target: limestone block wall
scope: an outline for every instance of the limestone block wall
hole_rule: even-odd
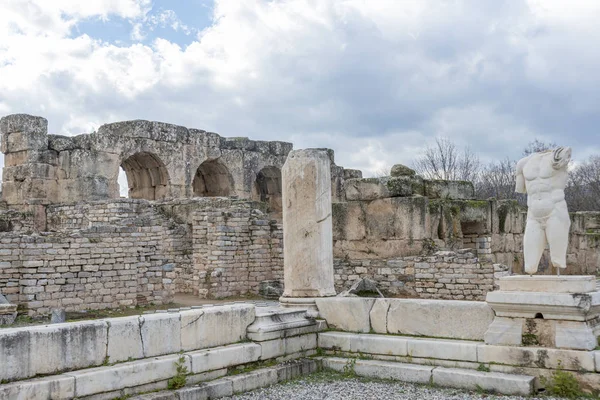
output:
[[[260,282],[264,280],[283,280],[283,234],[282,225],[271,219],[254,204],[247,202],[233,202],[229,208],[210,207],[197,211],[194,215],[193,235],[194,273],[194,292],[203,297],[224,297],[244,295],[258,292]]]
[[[494,288],[494,266],[489,263],[481,264],[473,253],[466,251],[453,252],[447,251],[441,251],[429,256],[413,256],[389,259],[365,259],[359,260],[335,259],[334,263],[336,291],[340,292],[346,289],[359,279],[367,278],[376,281],[380,290],[389,297],[416,297],[428,299],[485,300],[485,295]]]
[[[30,378],[39,375],[55,374],[65,371],[92,367],[110,363],[129,361],[230,344],[246,339],[246,329],[255,319],[254,304],[236,304],[166,313],[146,314],[137,316],[48,325],[6,329],[0,330],[0,354],[6,357],[0,367],[0,380],[5,381]]]
[[[505,265],[515,273],[523,273],[522,244],[526,221],[526,210],[513,201],[473,200],[473,187],[466,182],[427,181],[415,175],[377,178],[350,178],[343,180],[344,201],[333,203],[334,256],[339,259],[347,259],[359,262],[363,260],[386,260],[418,255],[438,249],[449,249],[476,248],[479,261]],[[600,274],[600,212],[579,212],[571,214],[572,223],[569,244],[566,274]],[[540,273],[553,274],[547,250],[541,262]]]
[[[37,232],[32,229],[34,215],[16,211],[0,212],[8,232],[0,232],[0,291],[11,301],[26,309],[30,315],[47,314],[51,308],[62,307],[69,311],[164,303],[171,301],[173,293],[191,293],[209,297],[224,297],[258,292],[262,280],[281,280],[283,272],[282,245],[282,227],[265,212],[267,205],[250,201],[221,198],[200,198],[156,202],[132,199],[120,199],[72,204],[47,205],[46,210],[46,232]]]
[[[110,308],[151,303],[160,304],[169,302],[174,294],[173,273],[166,269],[168,258],[155,253],[164,236],[150,227],[104,227],[91,228],[78,234],[19,235],[11,234],[0,236],[0,254],[4,254],[0,270],[0,290],[11,301],[26,309],[29,315],[47,314],[51,308],[64,308],[69,311]]]
[[[129,197],[153,200],[213,196],[236,196],[270,201],[276,207],[280,197],[276,183],[280,176],[280,170],[292,145],[284,142],[253,141],[246,138],[224,138],[215,133],[165,123],[137,120],[102,125],[96,132],[74,136],[47,135],[48,122],[44,118],[21,114],[5,116],[0,121],[0,136],[5,159],[2,198],[11,207],[22,207],[28,204],[48,204],[118,198],[119,190],[117,180],[120,166],[126,171],[129,187]]]

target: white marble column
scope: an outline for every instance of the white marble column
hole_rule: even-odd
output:
[[[333,261],[331,186],[331,162],[326,149],[305,149],[291,151],[282,170],[284,248],[284,294],[280,300],[283,306],[303,306],[312,307],[315,297],[335,296]]]

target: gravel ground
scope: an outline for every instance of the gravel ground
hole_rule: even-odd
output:
[[[483,399],[490,400],[494,399],[505,400],[558,400],[553,397],[531,397],[505,396],[482,394],[454,389],[444,389],[399,382],[375,381],[368,381],[364,379],[346,378],[328,373],[319,373],[287,383],[275,385],[227,398],[233,400],[291,400],[295,399],[310,400],[439,400],[468,400]]]

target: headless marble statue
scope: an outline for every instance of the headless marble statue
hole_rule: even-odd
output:
[[[517,163],[516,172],[516,193],[527,193],[528,213],[523,245],[524,251],[524,268],[526,273],[531,275],[537,272],[539,263],[547,243],[549,245],[551,261],[557,270],[557,274],[560,274],[560,269],[566,268],[566,255],[571,221],[568,212],[564,191],[567,181],[567,167],[571,157],[571,147],[559,147],[555,149],[532,154],[522,159]]]

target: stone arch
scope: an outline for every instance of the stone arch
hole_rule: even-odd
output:
[[[154,154],[146,152],[138,152],[124,160],[121,165],[126,174],[129,190],[129,198],[138,199],[156,200],[166,198],[169,194],[170,181],[168,172],[163,162]]]
[[[193,193],[194,197],[223,197],[230,196],[235,194],[233,178],[228,168],[222,163],[216,160],[210,160],[202,163],[198,168],[194,177],[192,185]]]
[[[271,211],[278,213],[282,211],[282,183],[281,170],[278,168],[271,165],[260,170],[256,176],[253,191],[253,199],[256,200],[266,202],[269,204]]]

